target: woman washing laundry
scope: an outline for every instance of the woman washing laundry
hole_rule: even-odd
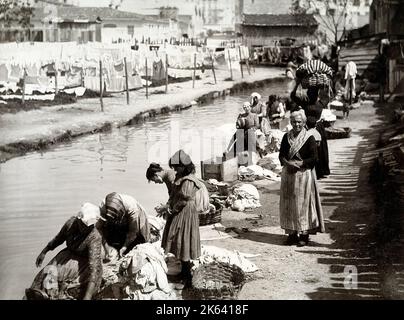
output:
[[[189,155],[182,150],[179,150],[170,158],[169,163],[170,168],[175,169],[176,175],[169,201],[168,217],[163,234],[162,241],[162,246],[166,253],[171,253],[175,255],[177,259],[181,260],[182,266],[182,270],[181,274],[184,281],[182,287],[191,279],[191,267],[190,260],[196,259],[201,255],[201,251],[199,227],[199,213],[209,212],[210,208],[209,203],[209,194],[205,186],[200,180],[195,177],[195,167]]]
[[[224,151],[224,156],[229,159],[235,157],[240,153],[246,151],[250,153],[256,151],[256,136],[255,132],[259,126],[259,122],[257,114],[251,112],[251,105],[248,101],[243,104],[243,113],[240,113],[236,122],[236,126],[237,130],[233,136],[225,152]]]
[[[128,195],[127,195],[114,192],[107,195],[104,202],[100,205],[101,211],[101,215],[99,220],[97,226],[106,242],[105,244],[107,255],[110,255],[111,247],[116,249],[121,257],[128,253],[132,248],[138,244],[145,243],[150,240],[150,227],[145,210],[136,199]]]
[[[265,112],[265,106],[261,101],[261,96],[259,93],[255,92],[251,94],[251,100],[250,102],[251,112],[258,115],[259,124],[260,125],[264,116]],[[260,128],[260,126],[256,126],[258,127],[256,128]]]
[[[100,215],[99,207],[89,203],[84,203],[76,217],[71,217],[63,226],[54,239],[49,242],[36,259],[36,266],[40,268],[47,253],[66,242],[66,248],[59,252],[39,273],[35,278],[30,288],[26,290],[26,299],[33,300],[79,299],[90,300],[99,289],[102,278],[102,237],[95,225]]]
[[[175,171],[171,169],[164,169],[157,163],[151,163],[148,168],[146,172],[146,177],[149,182],[151,181],[157,184],[165,184],[167,188],[169,197],[170,196],[175,179]],[[159,217],[161,216],[166,219],[167,215],[168,204],[164,205],[161,204],[155,208],[157,212]]]
[[[286,108],[283,102],[282,102],[280,98],[275,95],[270,95],[268,99],[267,106],[267,111],[266,115],[272,129],[280,129],[280,123],[285,116],[286,112]]]
[[[160,164],[156,163],[151,163],[148,168],[146,172],[146,177],[149,182],[151,181],[157,184],[161,184],[163,183],[167,186],[168,194],[170,195],[172,188],[172,186],[175,180],[175,171],[171,169],[163,169]]]

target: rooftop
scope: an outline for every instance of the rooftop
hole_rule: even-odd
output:
[[[261,26],[318,26],[318,23],[314,17],[314,15],[308,14],[293,15],[287,14],[252,14],[250,15],[248,14],[243,15],[242,25]]]
[[[58,7],[47,12],[42,9],[35,9],[34,14],[34,18],[41,21],[45,20],[54,19],[58,20],[60,22],[79,21],[79,20],[91,22],[96,22],[98,17],[102,20],[126,20],[149,21],[153,20],[145,16],[140,14],[130,12],[122,11],[110,8],[104,7]]]

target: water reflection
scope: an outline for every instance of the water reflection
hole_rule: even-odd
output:
[[[169,158],[180,146],[191,154],[199,176],[200,170],[200,161],[214,155],[220,155],[226,146],[233,131],[236,118],[244,101],[248,100],[250,92],[245,92],[240,95],[217,100],[213,104],[195,107],[191,109],[155,118],[143,124],[115,129],[111,132],[92,135],[55,147],[45,153],[34,153],[0,164],[0,213],[2,221],[0,227],[0,299],[20,299],[26,287],[30,285],[37,270],[34,265],[35,258],[45,244],[57,233],[64,222],[78,211],[83,201],[99,204],[105,195],[114,191],[133,195],[151,214],[156,204],[165,202],[168,198],[165,186],[148,183],[145,177],[145,171],[151,161],[159,162],[165,167]],[[271,94],[284,94],[285,86],[280,86],[262,91],[264,98]],[[48,255],[48,260],[54,256],[55,252]]]

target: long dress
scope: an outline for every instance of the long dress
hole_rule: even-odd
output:
[[[100,234],[94,226],[90,227],[83,233],[79,228],[78,224],[81,223],[76,217],[71,217],[64,225],[55,238],[48,243],[48,249],[53,250],[60,245],[66,242],[66,248],[60,251],[36,276],[31,286],[32,289],[38,289],[47,294],[50,299],[83,299],[89,282],[95,283],[95,292],[99,290],[102,278],[102,239]]]
[[[285,134],[282,140],[279,157],[282,164],[283,159],[303,161],[303,168],[299,170],[290,169],[284,166],[282,170],[281,179],[280,202],[280,224],[282,229],[288,234],[296,232],[305,232],[312,234],[325,231],[323,214],[321,204],[315,173],[314,165],[317,158],[317,148],[315,138],[304,129],[294,141],[291,133]]]
[[[167,220],[162,239],[162,246],[166,252],[174,254],[176,258],[182,261],[187,261],[198,258],[201,254],[199,224],[199,213],[209,211],[209,195],[205,185],[201,182],[192,174],[190,175],[177,179],[174,184],[169,203],[172,213]]]

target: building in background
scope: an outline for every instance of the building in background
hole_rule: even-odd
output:
[[[179,23],[179,28],[191,38],[196,38],[200,36],[203,31],[203,24],[202,5],[201,7],[202,0],[146,0],[148,1],[140,0],[121,0],[118,9],[141,14],[148,16],[156,16],[161,15],[162,9],[167,8],[176,8],[175,16],[171,16],[172,23]]]
[[[286,15],[291,13],[292,4],[296,2],[295,0],[237,0],[236,20],[241,21],[243,15],[260,14]],[[344,12],[344,18],[338,25],[338,37],[341,37],[346,30],[359,28],[368,24],[371,0],[348,0],[348,4]],[[325,4],[329,0],[315,0],[311,1],[307,0],[300,0],[299,3],[301,7],[305,9],[307,14],[313,14],[319,24],[319,31],[324,34],[330,39],[334,39],[335,37],[326,26],[326,22],[328,19],[333,20],[330,16],[331,10],[328,13]],[[330,0],[329,3],[335,14],[338,14],[340,9],[336,3],[337,1]]]
[[[214,32],[228,32],[230,33],[235,31],[236,17],[236,0],[228,0],[224,1],[220,0],[202,0],[202,11],[204,19],[204,29],[210,33],[209,29]]]
[[[93,42],[102,42],[107,43],[127,41],[132,42],[136,40],[140,42],[145,40],[156,41],[161,41],[179,36],[180,32],[177,26],[170,23],[169,19],[157,19],[134,13],[122,11],[110,8],[88,7],[73,7],[59,6],[53,7],[47,6],[43,8],[37,8],[34,13],[33,21],[37,29],[42,27],[43,41],[48,42],[68,42],[72,41],[80,43]]]
[[[316,38],[316,31],[319,25],[313,15],[303,14],[299,15],[281,14],[244,14],[241,26],[241,32],[243,35],[243,40],[244,44],[250,47],[259,46],[274,46],[275,41],[288,39],[292,39],[298,43],[303,43],[315,40]]]
[[[399,37],[404,36],[404,0],[374,0],[371,6],[370,21],[369,29],[372,34],[382,34],[384,33],[390,37],[398,36]]]

